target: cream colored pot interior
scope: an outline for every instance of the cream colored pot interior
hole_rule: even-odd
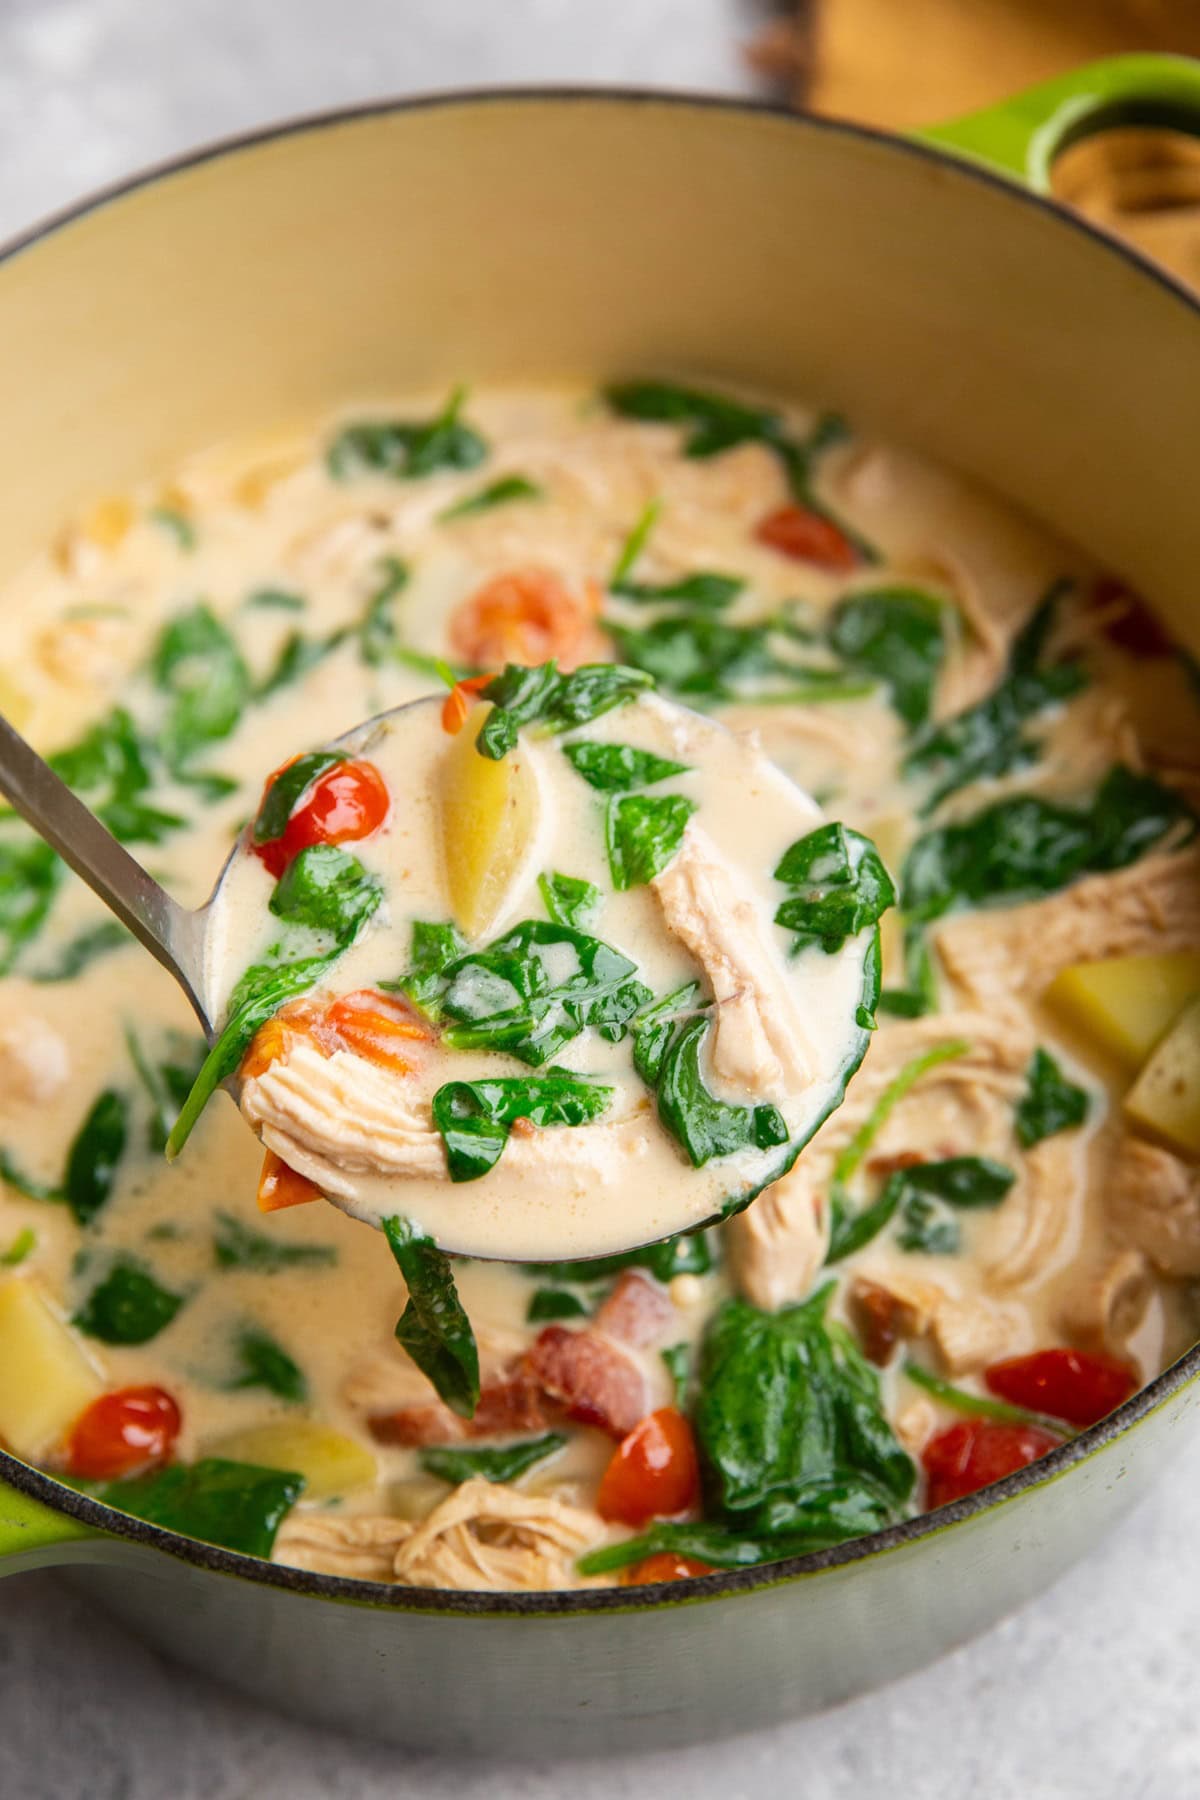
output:
[[[1200,411],[1200,332],[1185,300],[1037,204],[1018,202],[1001,184],[857,133],[725,106],[599,95],[453,101],[352,117],[226,151],[114,199],[15,255],[0,273],[0,361],[6,427],[0,439],[0,578],[18,564],[88,495],[119,488],[214,440],[437,382],[616,371],[688,371],[832,403],[990,481],[1144,586],[1179,627],[1193,603],[1199,537],[1189,456]]]

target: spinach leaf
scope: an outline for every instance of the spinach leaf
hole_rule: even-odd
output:
[[[304,1374],[290,1355],[264,1330],[256,1326],[248,1326],[239,1333],[235,1346],[239,1372],[226,1384],[229,1391],[262,1388],[291,1403],[299,1403],[307,1398],[308,1388]]]
[[[905,923],[903,935],[907,987],[887,988],[880,993],[878,1007],[880,1011],[904,1018],[914,1018],[936,1011],[938,1007],[938,989],[936,972],[926,933],[921,925]]]
[[[95,961],[117,949],[124,947],[132,941],[128,930],[113,918],[86,930],[70,940],[60,948],[55,959],[30,972],[29,978],[38,983],[55,983],[74,979]]]
[[[173,537],[180,551],[187,553],[195,549],[198,539],[196,527],[194,523],[187,515],[176,508],[160,506],[151,510],[148,516],[151,521]]]
[[[1063,1421],[984,1395],[976,1395],[943,1380],[909,1359],[903,1366],[903,1373],[908,1379],[945,1405],[966,1414],[993,1419],[1000,1422],[1035,1426],[1056,1432],[1061,1438],[1076,1435]]]
[[[281,836],[308,789],[324,774],[344,760],[339,752],[321,750],[300,756],[281,770],[272,780],[265,794],[254,824],[253,841],[257,844],[273,841]]]
[[[87,1226],[110,1198],[120,1161],[125,1151],[128,1135],[129,1104],[125,1095],[113,1088],[101,1093],[90,1109],[69,1148],[64,1179],[66,1199],[78,1223]]]
[[[337,1262],[337,1252],[332,1246],[304,1243],[288,1243],[253,1229],[234,1215],[219,1211],[215,1214],[213,1249],[216,1266],[222,1269],[246,1270],[254,1273],[271,1274],[293,1267],[329,1266]]]
[[[697,1018],[679,1027],[662,1056],[657,1081],[658,1110],[661,1123],[683,1147],[694,1167],[701,1167],[714,1157],[721,1157],[749,1147],[764,1149],[788,1142],[786,1122],[774,1106],[762,1103],[752,1108],[730,1104],[716,1098],[705,1086],[700,1067],[700,1051],[712,1024],[708,1018]]]
[[[1196,817],[1178,794],[1153,779],[1118,765],[1111,770],[1091,802],[1073,806],[1026,794],[999,800],[961,822],[935,828],[919,837],[909,852],[903,869],[901,903],[908,917],[920,923],[938,918],[956,907],[988,904],[995,900],[1034,899],[1056,891],[1083,874],[1112,871],[1131,864],[1173,829],[1186,825],[1188,839],[1195,833]]]
[[[577,773],[592,787],[603,792],[615,792],[648,786],[673,776],[689,772],[689,766],[665,759],[632,745],[578,740],[563,746],[563,753]]]
[[[603,899],[600,889],[586,880],[556,872],[545,872],[538,877],[539,887],[547,913],[553,922],[577,929],[584,929],[595,922],[601,908]]]
[[[524,1264],[524,1269],[528,1274],[585,1285],[608,1279],[631,1267],[644,1268],[663,1284],[669,1283],[677,1274],[706,1274],[714,1267],[713,1244],[716,1240],[714,1230],[682,1234],[612,1256],[580,1261]]]
[[[239,722],[253,689],[249,671],[234,636],[204,603],[172,618],[162,633],[150,664],[152,676],[169,701],[160,736],[163,753],[171,768],[182,766],[200,749],[231,734]]]
[[[615,889],[621,891],[649,883],[666,868],[679,850],[688,821],[697,809],[697,802],[686,796],[672,793],[661,795],[628,794],[610,801],[606,817],[606,836],[609,866]]]
[[[443,1138],[451,1181],[474,1181],[489,1172],[504,1150],[513,1123],[526,1118],[538,1127],[564,1126],[575,1127],[594,1120],[606,1110],[614,1090],[574,1076],[564,1070],[552,1068],[541,1077],[506,1077],[445,1084],[435,1092],[432,1104],[433,1121]]]
[[[608,619],[605,624],[624,663],[641,672],[650,680],[677,695],[718,700],[739,698],[739,685],[752,677],[777,674],[779,666],[770,644],[770,626],[766,623],[734,625],[705,614],[685,613],[659,617],[648,626],[636,629]]]
[[[658,1554],[670,1554],[710,1565],[714,1569],[742,1568],[810,1553],[883,1528],[892,1521],[893,1514],[885,1502],[859,1487],[811,1495],[806,1530],[775,1536],[756,1534],[714,1522],[679,1523],[665,1520],[654,1522],[642,1533],[587,1553],[576,1564],[580,1573],[591,1576],[609,1574]]]
[[[125,1039],[132,1063],[150,1103],[150,1117],[148,1140],[151,1149],[161,1153],[165,1148],[171,1129],[207,1054],[203,1041],[199,1042],[198,1054],[193,1050],[186,1063],[169,1061],[157,1063],[147,1055],[132,1028],[126,1024]]]
[[[290,923],[332,933],[339,943],[349,942],[383,902],[382,883],[350,853],[333,844],[317,844],[301,850],[278,881],[268,904],[274,915]]]
[[[900,1249],[931,1254],[955,1254],[960,1248],[961,1234],[952,1209],[992,1208],[1001,1202],[1016,1178],[1013,1170],[988,1158],[965,1156],[921,1164],[893,1173],[885,1187],[884,1198],[892,1197],[892,1210],[900,1212],[901,1226],[897,1239]]]
[[[636,978],[636,964],[604,941],[569,927],[532,920],[524,921],[485,948],[471,951],[445,967],[437,978],[442,990],[434,995],[434,1005],[456,1022],[443,1034],[450,1048],[502,1050],[535,1067],[545,1064],[586,1027],[596,1029],[607,1042],[620,1042],[636,1012],[651,995]]]
[[[0,1266],[11,1269],[18,1266],[27,1259],[37,1246],[37,1234],[29,1227],[23,1227],[15,1235],[11,1243],[0,1255]]]
[[[198,793],[205,801],[212,802],[226,798],[240,789],[241,783],[238,778],[213,771],[184,769],[173,771],[175,781]]]
[[[854,593],[834,607],[827,632],[830,646],[849,667],[868,673],[889,686],[893,707],[910,730],[926,723],[945,652],[941,602],[921,590],[907,587],[887,587]]]
[[[544,497],[544,490],[526,476],[516,474],[505,477],[501,477],[481,489],[446,508],[437,515],[439,521],[445,522],[491,509],[497,506],[521,500],[540,499]]]
[[[327,453],[327,466],[333,478],[342,482],[364,474],[380,474],[396,479],[420,479],[440,469],[472,469],[485,459],[488,447],[482,436],[459,417],[467,395],[465,387],[454,388],[443,410],[431,421],[386,421],[357,423],[344,428],[334,439]]]
[[[1015,1108],[1015,1128],[1019,1143],[1027,1149],[1057,1132],[1081,1126],[1088,1116],[1090,1101],[1088,1092],[1066,1078],[1054,1057],[1042,1047],[1037,1047],[1027,1071],[1027,1089]]]
[[[432,1384],[440,1397],[454,1412],[465,1418],[473,1417],[478,1403],[480,1383],[477,1347],[472,1328],[458,1296],[449,1259],[417,1224],[401,1215],[383,1219],[382,1227],[408,1289],[408,1304],[394,1331],[398,1341]]]
[[[837,952],[848,938],[875,924],[896,898],[894,886],[872,841],[839,823],[831,821],[791,845],[774,871],[774,879],[797,891],[780,905],[774,916],[776,923],[796,933],[793,948],[797,951],[810,944],[819,944],[828,953]]]
[[[45,922],[61,879],[64,866],[48,845],[38,840],[14,840],[0,842],[0,976],[8,973],[25,945],[35,937]]]
[[[269,1559],[279,1525],[304,1490],[304,1476],[209,1456],[190,1465],[176,1464],[132,1478],[99,1484],[75,1484],[101,1502],[161,1528],[248,1555]]]
[[[659,1078],[664,1057],[678,1022],[693,1018],[709,1004],[701,1001],[701,985],[694,981],[685,984],[642,1010],[638,1015],[634,1025],[633,1059],[636,1071],[648,1086],[655,1086]]]
[[[159,843],[187,821],[152,804],[147,797],[152,785],[151,765],[154,755],[152,745],[141,735],[129,712],[118,706],[92,726],[78,742],[55,754],[49,761],[57,774],[72,790],[86,797],[91,808],[120,841]]]
[[[952,793],[978,780],[1006,774],[1032,759],[1036,752],[1024,734],[1027,721],[1045,708],[1073,694],[1086,684],[1087,674],[1076,661],[1039,669],[1038,661],[1062,593],[1069,584],[1060,582],[1050,591],[1014,643],[1007,672],[994,690],[980,701],[923,735],[909,752],[904,765],[906,771],[930,774],[936,782],[922,809],[928,813]]]
[[[137,1346],[150,1341],[171,1323],[187,1298],[162,1286],[142,1263],[133,1257],[121,1256],[114,1261],[105,1277],[94,1287],[72,1319],[71,1323],[86,1334],[111,1345]]]
[[[510,664],[482,690],[482,698],[493,703],[475,741],[480,754],[492,760],[501,760],[516,744],[520,728],[536,722],[551,735],[587,723],[653,687],[653,680],[642,671],[617,664],[586,664],[565,675],[558,672],[553,661],[533,668]]]
[[[709,571],[700,571],[664,584],[645,584],[632,581],[630,575],[643,550],[662,510],[660,501],[654,499],[644,510],[628,534],[608,582],[609,592],[626,599],[642,603],[677,603],[698,608],[720,608],[730,603],[746,586],[743,579]]]
[[[397,981],[380,983],[385,989],[402,992],[434,1022],[439,1022],[443,1014],[442,1001],[449,979],[448,970],[468,952],[467,941],[453,923],[415,921],[412,926],[411,945],[411,968]]]
[[[307,603],[304,597],[290,591],[272,587],[264,587],[251,592],[243,603],[245,607],[253,609],[286,611],[295,613],[305,611]]]
[[[38,1181],[26,1174],[7,1150],[0,1148],[0,1180],[27,1199],[59,1203],[65,1201],[66,1193],[62,1187]]]
[[[665,1348],[660,1352],[661,1358],[671,1378],[675,1405],[681,1411],[685,1409],[691,1382],[691,1364],[692,1358],[691,1345],[684,1341]]]
[[[502,1446],[486,1446],[475,1448],[432,1448],[421,1453],[420,1464],[427,1472],[440,1479],[456,1485],[476,1476],[497,1483],[511,1482],[565,1446],[567,1439],[563,1433],[549,1432],[540,1437]]]
[[[590,1309],[579,1296],[569,1290],[546,1287],[540,1287],[531,1295],[526,1312],[526,1322],[531,1323],[542,1323],[570,1318],[587,1317]]]
[[[337,634],[323,638],[310,638],[295,630],[286,637],[273,664],[254,690],[256,700],[264,700],[281,689],[301,679],[337,647],[339,640]]]
[[[895,1517],[912,1492],[916,1470],[887,1423],[876,1377],[847,1332],[824,1321],[831,1283],[806,1302],[769,1315],[741,1300],[728,1300],[707,1327],[701,1349],[700,1388],[694,1415],[710,1507],[726,1525],[769,1539],[815,1532],[827,1541],[830,1530],[849,1536]]]
[[[408,584],[409,572],[407,565],[393,555],[381,559],[382,581],[370,596],[358,629],[359,652],[362,663],[377,669],[391,658],[398,641],[398,633],[394,616],[394,602]]]

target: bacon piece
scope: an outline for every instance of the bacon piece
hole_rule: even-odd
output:
[[[674,1308],[666,1288],[652,1277],[635,1268],[622,1272],[613,1291],[599,1307],[593,1319],[593,1328],[635,1349],[647,1348],[660,1340],[674,1316]]]
[[[896,1296],[876,1282],[860,1277],[853,1283],[849,1298],[851,1317],[860,1337],[866,1357],[879,1367],[888,1363],[902,1334],[902,1307]]]
[[[415,1447],[448,1444],[483,1438],[528,1435],[544,1430],[550,1421],[537,1381],[529,1369],[519,1362],[514,1369],[483,1385],[474,1417],[467,1421],[436,1399],[368,1417],[368,1429],[379,1443]]]
[[[560,1325],[546,1325],[527,1354],[526,1366],[547,1395],[562,1404],[570,1418],[579,1423],[595,1426],[620,1440],[644,1417],[650,1406],[645,1377],[631,1357],[608,1338],[588,1329],[573,1331]]]

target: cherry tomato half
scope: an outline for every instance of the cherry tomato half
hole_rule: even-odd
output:
[[[646,1416],[621,1440],[602,1478],[597,1497],[597,1510],[604,1519],[636,1526],[652,1518],[680,1513],[698,1501],[700,1488],[698,1459],[691,1425],[675,1408],[664,1408]]]
[[[347,761],[336,764],[313,781],[280,837],[252,847],[274,877],[280,878],[301,850],[317,844],[336,844],[368,838],[382,827],[390,809],[390,796],[382,776],[373,764],[363,760]]]
[[[459,680],[447,695],[441,710],[441,722],[444,732],[456,736],[465,723],[471,707],[483,689],[489,685],[493,678],[490,672]]]
[[[855,546],[837,525],[819,513],[800,505],[790,504],[777,509],[760,520],[755,532],[758,541],[795,560],[807,562],[831,571],[848,572],[856,567],[860,559]]]
[[[931,1510],[980,1490],[1028,1465],[1057,1446],[1061,1439],[1039,1427],[1004,1423],[973,1417],[956,1423],[927,1442],[921,1457],[927,1480],[926,1505]]]
[[[158,1386],[140,1386],[109,1392],[91,1404],[74,1423],[67,1445],[68,1470],[72,1475],[87,1479],[109,1479],[168,1459],[182,1425],[179,1407],[170,1394]]]
[[[648,1585],[661,1582],[685,1579],[714,1572],[713,1567],[697,1559],[686,1557],[674,1552],[661,1552],[652,1555],[626,1568],[621,1574],[621,1584],[629,1586]]]
[[[983,1373],[988,1390],[1004,1400],[1079,1426],[1088,1426],[1098,1421],[1130,1397],[1139,1384],[1136,1372],[1123,1361],[1104,1355],[1062,1348],[1051,1348],[996,1363]]]

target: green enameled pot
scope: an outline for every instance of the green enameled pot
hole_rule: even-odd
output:
[[[1182,637],[1200,643],[1200,511],[1196,503],[1200,311],[1181,286],[1045,198],[1051,161],[1064,142],[1111,122],[1200,127],[1200,64],[1138,56],[1101,64],[917,141],[736,103],[628,92],[535,92],[436,97],[303,121],[207,151],[106,194],[12,246],[0,267],[0,580],[87,498],[159,471],[196,446],[381,394],[453,381],[670,370],[839,405],[857,421],[970,471],[1080,540],[1157,601]],[[221,1551],[116,1514],[1,1454],[0,1572],[59,1565],[118,1618],[168,1654],[304,1717],[413,1746],[505,1753],[630,1749],[756,1726],[851,1696],[924,1663],[1042,1590],[1153,1482],[1197,1405],[1198,1349],[1099,1426],[984,1494],[836,1551],[678,1586],[525,1596],[428,1592],[316,1576]]]

